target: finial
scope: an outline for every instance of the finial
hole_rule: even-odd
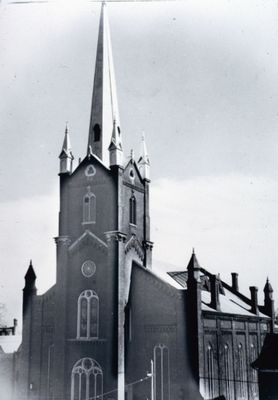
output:
[[[29,266],[33,266],[32,261],[32,259],[30,259],[30,261]]]
[[[91,158],[89,157],[93,155],[92,149],[92,147],[90,144],[88,147],[88,157]]]
[[[195,255],[195,250],[193,246],[192,250],[192,254]]]
[[[135,150],[131,149],[130,156],[130,157],[133,162],[134,158],[134,151]]]

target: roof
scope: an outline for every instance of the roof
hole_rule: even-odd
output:
[[[219,295],[220,311],[210,306],[211,302],[211,277],[214,275],[200,266],[197,261],[195,254],[193,253],[189,262],[187,270],[178,271],[178,270],[167,272],[167,274],[180,288],[187,289],[188,271],[189,267],[199,271],[200,282],[201,288],[202,310],[210,312],[233,314],[233,315],[256,316],[270,319],[270,317],[263,313],[263,307],[259,306],[260,311],[259,311],[258,315],[251,312],[251,299],[241,293],[225,282],[221,280],[219,276],[217,278],[219,286]]]
[[[202,311],[209,311],[217,313],[223,313],[240,315],[253,317],[252,316],[256,315],[251,312],[249,305],[244,302],[238,297],[231,292],[225,291],[225,295],[219,294],[220,310],[218,311],[213,308],[209,306],[211,300],[211,296],[210,292],[202,290],[201,296],[202,302]],[[269,318],[264,313],[259,312],[259,317]]]

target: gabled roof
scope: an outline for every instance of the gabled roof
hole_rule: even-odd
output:
[[[81,168],[85,165],[89,164],[90,163],[95,163],[100,166],[103,170],[108,171],[106,172],[111,171],[110,168],[105,165],[101,159],[94,154],[89,154],[84,157],[84,158],[77,166],[71,175],[72,176],[76,174],[79,170]]]
[[[171,271],[167,273],[171,278],[183,288],[187,289],[188,271],[191,269],[198,269],[200,273],[200,280],[202,304],[202,310],[207,311],[250,316],[256,315],[251,312],[251,299],[246,296],[222,280],[218,276],[219,291],[220,311],[217,311],[210,306],[211,302],[211,292],[210,294],[211,286],[210,279],[213,275],[199,264],[195,254],[193,253],[188,264],[187,270],[179,271]],[[258,316],[265,318],[269,318],[264,312],[263,306],[259,306],[259,312]]]

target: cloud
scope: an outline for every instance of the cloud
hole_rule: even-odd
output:
[[[2,233],[0,239],[0,243],[1,265],[0,270],[1,276],[0,301],[5,303],[8,311],[7,322],[9,324],[13,317],[18,318],[21,316],[21,303],[22,289],[24,285],[24,276],[28,267],[29,261],[31,258],[37,275],[37,285],[40,293],[46,290],[54,283],[55,275],[55,261],[56,251],[54,242],[52,239],[57,233],[58,215],[58,191],[52,190],[47,196],[35,196],[1,204],[1,214],[0,218]]]
[[[154,250],[154,258],[177,265],[180,270],[187,265],[193,247],[202,266],[216,273],[220,272],[223,277],[230,280],[229,273],[235,271],[240,273],[240,287],[248,293],[248,287],[255,284],[262,288],[268,274],[274,286],[278,286],[276,267],[278,263],[278,257],[276,253],[278,225],[278,214],[277,209],[278,193],[277,182],[270,178],[239,175],[227,175],[229,176],[200,177],[193,180],[176,181],[165,179],[154,182],[151,192],[151,209],[152,239],[155,243]]]

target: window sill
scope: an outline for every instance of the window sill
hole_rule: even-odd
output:
[[[72,339],[67,339],[67,341],[72,342],[106,342],[107,340],[108,339],[92,338],[76,338]]]
[[[82,222],[82,225],[87,225],[94,224],[97,222],[93,221],[85,221],[87,222]]]

